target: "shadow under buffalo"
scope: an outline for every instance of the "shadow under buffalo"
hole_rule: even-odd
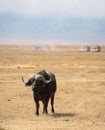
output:
[[[73,113],[56,113],[52,115],[52,116],[56,118],[65,117],[74,117],[76,115]]]

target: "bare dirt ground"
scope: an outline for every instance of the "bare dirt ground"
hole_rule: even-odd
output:
[[[105,130],[105,52],[103,47],[102,52],[94,53],[96,52],[78,52],[77,47],[70,47],[72,46],[64,47],[57,47],[63,50],[62,51],[50,52],[37,52],[30,46],[0,46],[0,130]],[[31,88],[26,88],[21,80],[22,75],[26,80],[30,75],[35,73],[43,69],[45,69],[54,73],[55,73],[57,80],[57,91],[55,97],[55,109],[56,113],[52,115],[50,109],[50,101],[48,109],[49,113],[47,116],[42,114],[42,104],[40,101],[40,113],[39,117],[35,117],[34,113],[35,107]]]

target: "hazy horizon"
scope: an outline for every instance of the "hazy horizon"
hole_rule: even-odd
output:
[[[58,45],[72,45],[77,46],[75,45],[79,46],[77,45],[83,46],[81,45],[85,46],[83,45],[89,45],[91,46],[94,45],[92,46],[99,45],[102,46],[100,45],[105,45],[105,42],[103,41],[99,42],[101,41],[94,42],[90,42],[86,41],[88,42],[82,41],[69,41],[65,40],[67,41],[63,40],[53,40],[55,39],[50,40],[46,39],[48,40],[41,40],[43,39],[39,40],[25,39],[0,39],[0,45],[30,45],[41,46],[45,45],[43,46],[49,45],[50,46],[55,45],[53,46]]]

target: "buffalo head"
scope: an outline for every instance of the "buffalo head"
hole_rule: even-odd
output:
[[[39,87],[43,87],[47,84],[50,83],[51,79],[47,80],[41,75],[39,74],[35,74],[37,75],[32,75],[26,82],[22,76],[22,80],[24,84],[25,82],[25,86],[32,86],[32,89],[37,89]]]

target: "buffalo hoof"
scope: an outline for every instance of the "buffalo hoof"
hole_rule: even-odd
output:
[[[42,112],[42,114],[48,115],[48,112]]]
[[[39,113],[35,113],[35,116],[38,117],[39,115]]]

